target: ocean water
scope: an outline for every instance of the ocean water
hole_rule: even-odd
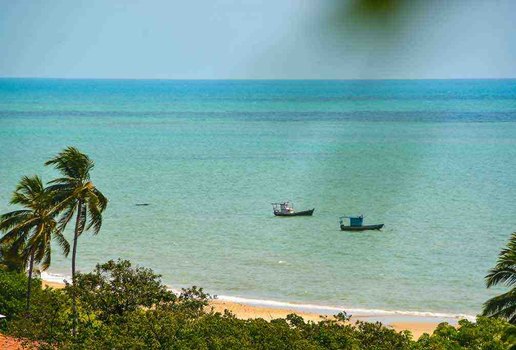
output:
[[[42,164],[66,146],[74,144],[97,162],[91,178],[110,200],[101,232],[96,238],[86,233],[79,241],[78,264],[83,272],[110,258],[121,257],[154,269],[173,287],[202,286],[210,293],[224,296],[342,308],[356,312],[371,310],[392,310],[475,315],[485,300],[504,289],[485,290],[484,277],[511,233],[516,230],[516,80],[334,81],[169,81],[0,79],[0,213],[13,209],[7,202],[21,175],[40,174],[48,181],[57,174]],[[366,223],[385,223],[384,230],[353,233],[339,231],[338,216],[364,213]],[[269,203],[291,199],[299,210],[316,207],[314,217],[275,218]],[[70,261],[56,250],[49,273],[66,275],[70,273]]]

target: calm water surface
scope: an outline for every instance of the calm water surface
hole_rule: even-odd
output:
[[[355,308],[443,312],[476,314],[492,292],[485,290],[483,278],[511,233],[516,230],[516,80],[443,81],[151,81],[0,79],[0,212],[13,209],[7,203],[20,176],[40,173],[46,181],[57,175],[42,164],[65,146],[75,145],[97,161],[92,180],[111,199],[99,237],[82,236],[79,246],[78,261],[81,270],[89,270],[98,262],[121,257],[155,269],[167,283],[177,287],[200,285],[214,294]],[[386,223],[383,232],[344,233],[338,229],[339,215],[363,213],[367,223]],[[313,218],[273,218],[270,203],[290,199],[298,209],[316,208]],[[50,272],[69,274],[70,260],[56,253]],[[145,208],[135,203],[150,203]]]

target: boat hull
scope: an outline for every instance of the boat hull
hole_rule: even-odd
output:
[[[274,212],[275,217],[276,216],[288,217],[295,216],[312,216],[315,209],[314,207],[314,209],[296,212],[290,213],[288,213]]]
[[[353,226],[348,226],[342,225],[340,226],[342,231],[357,231],[376,230],[381,230],[379,229],[383,228],[384,224],[378,224],[377,225],[373,225]]]

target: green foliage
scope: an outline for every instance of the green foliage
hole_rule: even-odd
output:
[[[411,336],[410,332],[401,332],[399,333],[391,329],[384,327],[381,323],[359,322],[357,324],[357,338],[362,348],[367,349],[409,349],[411,345]]]
[[[14,192],[11,200],[11,204],[24,206],[22,210],[17,210],[4,214],[0,216],[0,229],[5,233],[0,240],[0,244],[4,247],[9,246],[21,259],[28,260],[32,254],[34,263],[41,264],[43,270],[49,267],[51,260],[51,240],[54,239],[60,244],[66,256],[69,250],[69,245],[61,231],[57,229],[57,224],[56,217],[58,213],[52,202],[53,198],[51,192],[45,188],[41,179],[39,176],[27,177],[26,176],[21,179]]]
[[[15,272],[25,272],[27,260],[22,257],[21,251],[21,247],[14,247],[9,244],[0,244],[0,271]]]
[[[73,147],[68,147],[44,164],[52,166],[60,172],[62,176],[51,181],[48,189],[52,195],[52,201],[59,209],[60,216],[58,230],[62,232],[76,213],[74,233],[73,237],[72,260],[72,280],[75,284],[76,270],[77,249],[78,239],[85,230],[93,229],[93,234],[98,234],[102,224],[102,213],[106,209],[108,201],[106,197],[98,190],[90,179],[90,172],[94,166],[94,162],[85,154]],[[72,310],[74,323],[73,334],[76,334],[76,328],[78,320],[77,306],[74,292],[72,295]]]
[[[25,302],[27,290],[27,277],[24,273],[0,271],[0,313],[6,315],[10,320],[21,314],[25,307]],[[36,279],[33,282],[33,288],[36,290],[41,288],[41,282]]]
[[[502,318],[513,324],[516,324],[516,232],[511,235],[511,237],[506,248],[501,251],[496,265],[489,273],[486,277],[486,283],[488,288],[497,285],[504,285],[512,288],[507,292],[490,299],[484,304],[483,314],[486,316],[490,316]]]
[[[162,284],[159,275],[153,273],[151,269],[140,267],[133,267],[129,261],[125,260],[111,261],[97,266],[93,272],[84,274],[77,273],[74,285],[67,285],[65,291],[70,296],[75,295],[82,312],[88,314],[94,314],[97,319],[110,322],[140,308],[149,308],[172,303],[178,298]],[[188,298],[188,302],[192,302],[193,298]]]
[[[458,329],[445,323],[440,324],[431,336],[426,334],[421,337],[417,343],[417,349],[448,350],[471,349],[482,349],[497,350],[508,349],[515,344],[511,338],[509,333],[513,326],[503,320],[499,319],[483,317],[478,317],[476,322],[471,322],[467,320],[460,320]]]
[[[487,350],[510,349],[515,350],[516,328],[504,320],[493,318],[479,317],[476,323],[461,320],[458,328],[442,323],[432,335],[424,335],[417,341],[412,339],[410,332],[397,332],[378,323],[359,322],[350,324],[348,315],[344,313],[316,322],[306,322],[300,316],[293,314],[269,322],[262,319],[240,320],[227,311],[222,314],[209,311],[207,307],[210,297],[199,288],[184,289],[180,295],[176,296],[166,289],[160,280],[160,276],[145,268],[132,266],[129,261],[119,260],[98,265],[92,273],[77,274],[76,284],[62,290],[38,289],[34,292],[34,302],[30,314],[15,313],[15,318],[9,322],[8,332],[12,335],[32,341],[41,349],[176,349],[180,350],[197,349],[230,350],[234,349],[283,350],[297,349],[302,350],[344,349],[355,350],[420,350],[424,349],[441,350],[483,349]],[[17,286],[21,302],[17,308],[23,308],[24,285],[26,277],[21,274],[11,274],[19,279]],[[78,311],[77,334],[73,337],[74,319],[72,309],[72,295],[77,299]],[[5,298],[7,288],[1,288],[0,298]]]
[[[66,256],[70,246],[57,226],[56,217],[58,213],[52,202],[52,195],[44,186],[40,177],[34,176],[32,177],[23,177],[16,188],[11,199],[11,204],[23,206],[23,209],[9,212],[0,216],[0,230],[5,233],[0,239],[0,248],[2,252],[4,269],[24,270],[25,266],[29,265],[26,298],[26,309],[30,308],[31,287],[34,264],[39,264],[42,270],[47,269],[51,262],[51,242],[54,238],[62,248]]]
[[[29,313],[17,318],[13,321],[9,322],[9,330],[12,335],[21,338],[29,340],[36,340],[42,344],[56,344],[65,343],[70,340],[71,319],[70,314],[70,302],[68,297],[60,290],[56,290],[49,288],[42,290],[40,289],[34,292],[33,304]]]
[[[516,326],[512,326],[507,328],[506,328],[501,338],[501,340],[511,345],[509,349],[512,350],[516,350]]]
[[[75,229],[74,240],[83,233],[83,231],[92,228],[94,235],[98,233],[102,225],[102,212],[106,209],[108,201],[106,197],[96,188],[90,178],[90,172],[94,167],[94,162],[85,154],[73,147],[68,147],[44,164],[52,166],[60,172],[62,177],[50,181],[49,191],[53,193],[54,202],[61,208],[60,228],[63,229],[69,222],[75,213],[77,213],[77,217]]]
[[[203,291],[203,288],[199,288],[194,286],[186,289],[183,288],[178,298],[177,302],[172,304],[172,310],[182,312],[191,317],[197,317],[203,314],[205,309],[208,305],[211,298],[211,296]]]

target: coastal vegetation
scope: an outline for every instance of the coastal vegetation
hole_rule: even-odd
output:
[[[483,315],[503,318],[512,324],[516,324],[516,232],[511,235],[511,236],[506,248],[501,251],[496,265],[489,273],[486,277],[486,284],[488,288],[498,285],[504,285],[512,288],[507,292],[490,299],[484,303]]]
[[[299,316],[292,314],[283,319],[276,319],[269,322],[262,319],[241,320],[228,311],[222,313],[214,312],[208,305],[212,297],[197,287],[185,289],[178,295],[171,292],[161,283],[160,276],[146,268],[133,266],[129,261],[117,260],[98,265],[92,273],[77,273],[74,285],[69,284],[63,289],[42,288],[40,283],[35,284],[34,299],[30,314],[24,314],[24,294],[11,293],[11,313],[16,316],[11,317],[4,332],[40,349],[273,349],[440,349],[510,349],[514,344],[514,327],[502,319],[479,317],[476,322],[461,320],[458,328],[442,323],[431,335],[425,334],[416,341],[408,331],[397,332],[378,323],[359,322],[352,324],[345,313],[316,322],[306,322]],[[4,300],[11,291],[20,290],[27,277],[17,272],[4,272],[0,280],[0,300]],[[73,335],[72,295],[76,297],[78,314],[77,333]]]
[[[20,205],[24,208],[4,214],[0,217],[0,229],[6,233],[0,238],[0,244],[5,250],[8,255],[19,257],[20,266],[16,269],[23,270],[28,264],[28,274],[26,300],[26,310],[30,308],[31,287],[34,264],[39,265],[41,270],[46,270],[51,264],[51,242],[54,238],[62,248],[66,256],[69,250],[69,245],[62,233],[57,227],[56,217],[58,213],[57,208],[52,205],[53,196],[51,192],[43,186],[42,180],[37,176],[23,177],[16,189],[11,200],[11,204]]]
[[[211,296],[195,285],[176,294],[168,289],[151,269],[137,266],[126,260],[109,261],[99,265],[90,273],[81,273],[76,270],[77,246],[80,235],[91,228],[94,235],[101,229],[103,213],[107,206],[107,199],[91,181],[90,174],[94,164],[90,158],[75,148],[68,147],[45,164],[54,166],[62,175],[45,186],[38,176],[24,177],[14,191],[11,203],[22,208],[0,216],[0,311],[8,315],[8,322],[1,325],[2,332],[22,340],[27,347],[46,349],[350,349],[494,349],[516,349],[515,302],[515,289],[486,302],[484,314],[489,317],[479,316],[475,322],[462,319],[457,327],[441,323],[432,334],[425,334],[415,341],[409,331],[398,332],[379,323],[360,322],[352,323],[345,312],[313,322],[294,314],[268,322],[262,319],[239,319],[229,311],[216,312],[210,306]],[[64,235],[66,226],[75,217],[72,251],[72,281],[62,289],[43,288],[40,279],[33,276],[35,270],[42,271],[49,267],[53,255],[51,241],[55,241],[66,256],[70,252],[70,246]],[[498,284],[513,286],[516,282],[516,234],[513,234],[507,248],[502,251],[496,267],[487,276],[488,287]]]
[[[94,234],[98,233],[102,224],[102,213],[107,205],[107,199],[95,186],[90,178],[90,171],[94,168],[94,163],[86,154],[82,153],[75,147],[68,147],[44,164],[54,166],[62,176],[52,180],[46,188],[39,176],[23,177],[16,189],[10,203],[24,208],[4,214],[0,217],[0,230],[5,233],[0,240],[0,244],[4,255],[13,258],[18,257],[21,263],[19,269],[24,270],[28,264],[28,273],[26,305],[26,310],[30,308],[31,287],[33,270],[35,264],[39,266],[40,270],[45,270],[50,266],[51,258],[52,240],[57,241],[66,257],[70,250],[70,246],[63,233],[67,225],[75,214],[75,227],[73,236],[72,259],[72,284],[75,278],[76,270],[77,244],[79,236],[86,230],[92,229]],[[74,323],[76,323],[77,313],[75,299],[72,295],[72,306]]]
[[[48,166],[53,166],[60,172],[62,177],[50,181],[50,185],[47,190],[51,193],[54,198],[54,203],[60,210],[61,216],[59,222],[58,231],[61,232],[72,219],[75,213],[75,226],[73,236],[72,261],[72,283],[75,283],[76,268],[77,246],[78,240],[81,234],[86,230],[93,229],[93,234],[98,234],[102,225],[102,213],[106,208],[108,200],[95,186],[91,180],[90,176],[90,172],[94,167],[94,163],[86,154],[82,153],[75,147],[68,147],[53,158],[44,164]],[[77,322],[77,314],[75,297],[72,293],[72,305],[74,320],[74,326]],[[75,325],[72,332],[76,332]]]

